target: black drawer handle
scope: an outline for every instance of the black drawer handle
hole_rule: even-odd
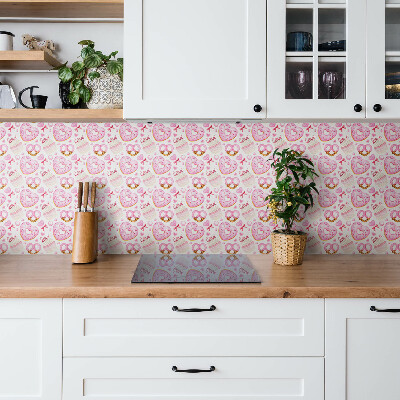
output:
[[[211,367],[207,370],[195,369],[190,369],[180,370],[175,366],[173,366],[172,369],[174,372],[183,373],[209,373],[215,371],[216,368],[213,366],[209,366]]]
[[[182,312],[208,312],[217,310],[215,305],[211,305],[209,309],[189,308],[191,309],[179,309],[178,306],[173,306],[172,309],[173,311]]]
[[[395,313],[400,313],[400,309],[378,309],[374,306],[371,306],[370,309],[370,311],[376,312],[380,312]]]

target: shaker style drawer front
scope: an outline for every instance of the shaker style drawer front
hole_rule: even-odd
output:
[[[233,356],[324,356],[324,301],[319,299],[141,299],[66,299],[64,303],[64,356]]]
[[[309,400],[322,400],[324,395],[324,362],[322,358],[248,358],[244,357],[214,358],[203,357],[199,358],[152,358],[64,358],[64,400],[77,400],[87,398],[94,400],[153,400],[172,399],[187,400],[191,399],[218,400],[294,400],[298,399]],[[198,369],[212,372],[202,372],[196,373],[178,372],[186,369]],[[174,372],[173,366],[179,371]]]

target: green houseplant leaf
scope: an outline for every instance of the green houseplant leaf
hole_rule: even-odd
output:
[[[71,92],[70,92],[68,96],[69,102],[73,105],[75,105],[79,103],[80,97],[78,93],[73,91]]]
[[[97,71],[93,71],[88,74],[88,78],[91,80],[98,78],[100,78],[100,73]]]
[[[94,53],[84,59],[84,63],[86,68],[96,68],[102,65],[103,60],[102,59],[98,54]]]
[[[95,53],[95,52],[94,48],[90,47],[84,47],[81,51],[81,56],[83,60],[84,60],[91,55]]]
[[[83,62],[81,61],[77,61],[72,64],[72,70],[75,72],[82,70],[85,67]]]
[[[58,72],[59,79],[64,83],[66,83],[70,81],[73,77],[73,73],[71,69],[65,66],[63,67],[61,67]]]
[[[115,60],[112,60],[107,62],[107,66],[106,66],[109,73],[112,74],[112,75],[121,73],[123,69],[123,64]]]
[[[85,103],[89,102],[91,98],[91,93],[90,89],[83,85],[81,86],[80,86],[78,90],[79,94],[79,95]]]

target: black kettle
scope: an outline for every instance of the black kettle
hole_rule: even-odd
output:
[[[19,93],[19,103],[25,108],[44,109],[46,106],[47,101],[48,97],[47,96],[39,95],[33,95],[33,89],[36,88],[40,88],[37,86],[32,86],[24,89]],[[30,89],[30,95],[32,106],[33,107],[27,107],[22,101],[22,96],[24,92],[29,89]]]

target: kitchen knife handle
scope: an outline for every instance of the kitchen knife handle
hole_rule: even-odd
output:
[[[91,189],[91,211],[94,211],[95,204],[96,190],[96,182],[92,182]]]
[[[85,211],[87,211],[88,200],[89,190],[89,182],[85,182],[84,184],[83,201],[83,206]]]
[[[81,209],[82,203],[83,185],[83,182],[79,182],[78,185],[78,211],[82,210]]]
[[[175,366],[173,366],[172,369],[174,372],[185,373],[208,373],[212,372],[216,370],[215,366],[209,366],[211,367],[207,370],[195,369],[190,369],[180,370]]]
[[[185,312],[208,312],[217,310],[215,305],[211,305],[209,309],[189,308],[191,309],[179,309],[178,306],[174,306],[172,307],[172,311]]]
[[[400,313],[400,309],[378,309],[374,306],[370,306],[370,311],[377,312],[396,313]]]

